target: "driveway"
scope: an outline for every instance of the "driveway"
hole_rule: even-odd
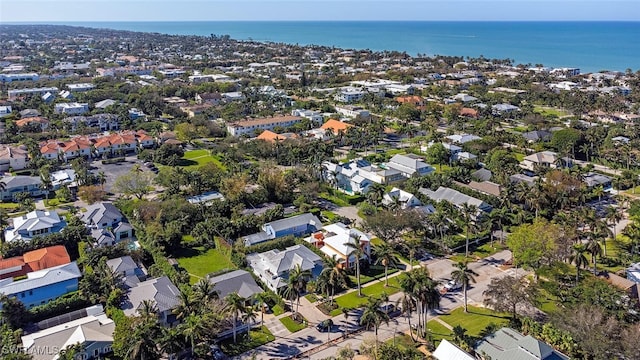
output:
[[[356,226],[362,226],[362,219],[358,214],[358,210],[356,206],[347,206],[345,207],[338,207],[332,210],[335,213],[341,216],[343,216],[352,220],[355,220],[356,224]]]

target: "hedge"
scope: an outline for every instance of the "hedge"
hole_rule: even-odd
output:
[[[80,293],[76,291],[65,295],[57,299],[43,305],[37,306],[29,309],[30,317],[29,321],[35,322],[39,321],[85,308],[91,305],[91,302],[83,298]]]

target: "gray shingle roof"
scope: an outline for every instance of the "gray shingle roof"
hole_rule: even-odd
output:
[[[247,299],[255,294],[262,293],[263,289],[259,287],[250,273],[243,270],[237,270],[221,275],[209,278],[209,282],[214,285],[214,289],[218,294],[220,298],[225,298],[228,294],[236,292],[241,297]]]
[[[441,186],[435,191],[431,191],[430,189],[420,188],[419,192],[427,196],[432,200],[438,202],[443,201],[447,201],[457,206],[460,206],[465,203],[467,204],[476,206],[479,209],[483,211],[490,211],[492,207],[479,199],[469,196],[458,191],[453,189]]]
[[[113,259],[107,260],[106,265],[114,272],[121,273],[127,271],[134,270],[138,268],[138,266],[133,259],[129,256],[123,256]]]
[[[179,303],[179,297],[180,291],[165,275],[163,277],[152,279],[142,282],[131,288],[127,296],[128,300],[124,304],[122,309],[127,316],[135,315],[144,300],[154,300],[159,312],[169,311],[176,307]]]
[[[0,281],[0,294],[4,294],[9,295],[31,290],[66,281],[72,279],[79,279],[82,275],[75,261],[68,264],[58,266],[42,270],[29,273],[27,279],[16,281],[12,281],[12,279],[7,279]]]
[[[34,185],[40,185],[42,180],[38,177],[22,176],[8,176],[2,178],[1,181],[5,184],[7,191],[13,188]]]
[[[271,226],[276,233],[281,230],[285,230],[291,228],[301,225],[306,224],[313,226],[318,230],[322,225],[321,221],[314,215],[310,213],[303,214],[287,218],[275,221],[265,224],[265,226]]]
[[[479,354],[483,352],[494,360],[565,360],[570,358],[556,351],[547,344],[534,338],[531,335],[525,336],[514,330],[506,327],[497,331],[491,335],[478,342],[475,347],[475,352]]]
[[[106,222],[109,226],[115,221],[124,218],[122,214],[112,203],[108,202],[101,202],[88,206],[86,212],[82,214],[81,220],[85,223],[91,225],[99,225]]]

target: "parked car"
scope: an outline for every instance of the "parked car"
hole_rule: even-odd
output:
[[[327,319],[322,321],[316,325],[316,329],[321,332],[330,332],[334,324],[333,323],[332,319]]]
[[[210,345],[210,353],[211,359],[216,360],[227,360],[228,356],[223,352],[219,346],[214,344],[215,345]]]
[[[456,291],[462,288],[462,284],[459,284],[453,280],[451,280],[444,285],[444,288],[448,291]]]
[[[392,318],[401,315],[401,308],[397,307],[393,304],[385,304],[387,305],[382,305],[380,309],[390,317]]]

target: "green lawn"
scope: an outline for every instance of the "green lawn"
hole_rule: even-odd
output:
[[[208,274],[226,269],[235,269],[235,266],[228,257],[226,257],[219,249],[212,249],[205,251],[203,247],[199,247],[195,248],[183,248],[174,254],[180,266],[186,270],[190,274],[191,282],[194,283]]]
[[[558,304],[558,299],[545,290],[540,288],[540,295],[538,298],[539,303],[538,308],[542,311],[548,314],[552,313],[558,310],[557,302]]]
[[[224,353],[230,356],[235,356],[275,340],[275,338],[269,330],[264,325],[259,329],[254,329],[250,331],[250,338],[247,340],[246,333],[238,334],[239,339],[237,343],[233,344],[233,338],[226,339],[219,344]]]
[[[467,330],[467,334],[474,336],[479,336],[481,331],[489,324],[493,323],[501,327],[507,325],[509,321],[509,316],[505,314],[497,313],[489,309],[480,307],[468,306],[469,313],[464,313],[464,307],[459,307],[455,309],[449,314],[441,315],[440,319],[453,327],[459,325]]]
[[[4,209],[11,210],[17,209],[20,205],[21,204],[15,203],[9,203],[1,202],[0,205],[0,209]]]
[[[570,115],[566,111],[556,108],[541,106],[536,105],[534,108],[534,112],[538,113],[544,116],[556,116],[561,117],[566,115]]]
[[[524,160],[525,156],[525,154],[521,153],[513,152],[513,154],[518,161],[518,162],[522,162]]]
[[[385,342],[388,344],[395,345],[400,348],[405,349],[414,349],[419,345],[421,344],[418,343],[413,341],[413,340],[410,335],[404,334],[398,334]]]
[[[318,301],[318,297],[314,294],[312,293],[310,293],[304,296],[310,303],[314,303]]]
[[[357,290],[335,298],[336,303],[342,308],[349,308],[353,309],[358,308],[366,304],[368,297],[379,297],[383,292],[390,296],[400,291],[399,284],[399,279],[407,275],[403,274],[389,278],[389,287],[384,286],[385,282],[382,280],[372,285],[362,288],[363,297],[359,297]]]
[[[360,278],[362,286],[363,285],[370,282],[375,280],[379,280],[384,281],[385,276],[384,273],[384,266],[380,265],[372,265],[366,270],[362,269]],[[398,271],[398,269],[389,266],[388,271],[389,276]],[[357,284],[356,277],[354,274],[349,276],[353,284]]]
[[[277,304],[273,306],[272,309],[273,314],[276,316],[283,314],[285,311],[282,306],[281,306]]]
[[[469,255],[471,259],[483,259],[503,250],[506,249],[506,246],[500,245],[497,239],[494,241],[494,245],[492,248],[490,243],[484,244],[470,251],[470,255]],[[464,249],[462,249],[462,253],[451,256],[450,260],[454,262],[462,262],[466,260],[464,254]],[[470,247],[472,246],[470,243]]]
[[[443,339],[447,339],[445,340],[451,341],[453,337],[452,331],[439,322],[435,320],[427,321],[427,327],[432,338],[435,344],[439,343]]]
[[[208,163],[213,163],[221,169],[225,170],[226,168],[220,160],[218,156],[211,155],[208,150],[201,149],[199,150],[193,150],[185,152],[181,162],[180,166],[183,166],[187,169],[194,169]]]
[[[299,323],[291,318],[292,317],[288,316],[280,319],[279,319],[284,326],[291,332],[293,333],[301,330],[307,327],[305,324],[306,320],[301,323]]]

